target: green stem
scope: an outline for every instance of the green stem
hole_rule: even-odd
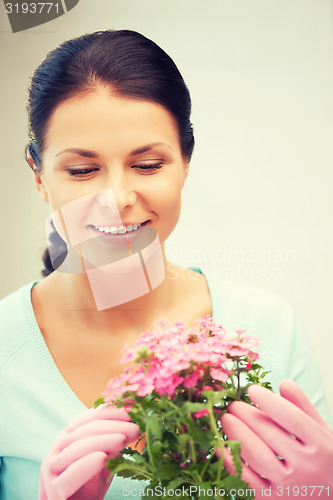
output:
[[[219,459],[219,465],[217,473],[217,482],[219,482],[221,478],[222,468],[224,460],[224,446],[221,442],[220,436],[217,427],[216,422],[214,417],[213,408],[211,401],[209,401],[209,416],[211,427],[214,432],[216,439],[218,439],[217,447],[219,448],[221,453],[221,457]]]
[[[238,360],[236,364],[237,366],[237,393],[240,387],[240,375],[239,366],[239,362]]]
[[[179,430],[183,429],[182,428],[182,425],[180,421],[179,421],[177,417],[179,416],[179,409],[172,401],[168,401],[168,404],[173,407],[176,414],[176,419],[175,417],[176,422],[176,426],[177,424]],[[173,413],[172,412],[168,412],[165,414],[165,418],[168,418],[169,415]]]
[[[151,450],[150,441],[150,435],[147,427],[146,429],[146,441],[147,451],[150,458],[151,463],[153,471],[157,470],[154,462],[153,457]]]
[[[197,464],[196,455],[193,439],[189,439],[190,452],[192,460],[194,464]]]
[[[202,469],[201,472],[202,477],[204,477],[204,475],[206,471],[206,470],[210,464],[212,458],[213,458],[213,454],[212,453],[212,457],[206,461],[205,464]]]
[[[189,441],[190,455],[194,464],[197,465],[196,455],[194,442],[193,439],[189,439]],[[200,484],[202,481],[202,475],[201,475],[197,472],[193,473],[190,474],[193,475],[194,481],[195,479],[196,484]]]

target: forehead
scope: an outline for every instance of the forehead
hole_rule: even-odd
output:
[[[168,143],[172,146],[179,146],[179,137],[176,122],[172,114],[165,107],[153,102],[129,98],[117,95],[106,89],[101,89],[91,93],[82,93],[60,103],[54,111],[48,123],[45,138],[45,149],[52,149],[60,147],[87,146],[101,147],[107,144],[118,148],[127,147],[144,142],[158,142],[163,141]]]

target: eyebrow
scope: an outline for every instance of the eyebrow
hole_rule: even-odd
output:
[[[89,151],[77,148],[68,148],[56,154],[55,157],[57,157],[62,154],[67,152],[76,154],[80,156],[91,158],[98,158],[98,154],[92,151]],[[168,144],[159,142],[149,144],[145,146],[141,147],[130,152],[129,156],[135,156],[143,153],[149,151],[155,147],[159,146],[163,146],[168,148],[172,150],[172,149]]]
[[[167,145],[169,144],[158,142],[154,143],[144,146],[135,150],[130,153],[130,156],[134,156],[148,151],[154,148],[154,147],[163,146],[168,148],[172,150],[171,146]]]

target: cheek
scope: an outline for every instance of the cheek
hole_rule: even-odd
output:
[[[176,211],[180,209],[181,194],[182,190],[181,181],[180,177],[177,175],[173,175],[167,178],[161,179],[159,183],[157,183],[151,191],[151,195],[154,199],[156,207],[159,207],[160,212],[166,212],[172,214]]]
[[[181,206],[181,191],[173,192],[171,191],[164,193],[160,195],[159,199],[159,203],[161,208],[161,212],[166,215],[171,219],[177,217],[178,220]]]
[[[51,211],[55,211],[63,205],[68,201],[68,194],[61,183],[59,183],[55,177],[52,172],[51,172],[46,168],[44,168],[43,181],[44,188],[47,193]]]
[[[84,197],[91,193],[91,188],[86,184],[85,186],[83,181],[79,187],[73,183],[73,185],[64,183],[60,183],[55,180],[49,179],[49,182],[46,182],[46,186],[48,194],[50,206],[53,211],[58,209],[76,200],[79,200]]]
[[[160,237],[164,240],[170,235],[177,223],[180,215],[181,207],[181,186],[177,179],[172,183],[165,185],[159,190],[155,191],[154,196],[154,202],[152,206],[153,211],[158,215],[158,230]]]

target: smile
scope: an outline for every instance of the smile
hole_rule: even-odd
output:
[[[141,225],[142,224],[135,224],[133,225],[128,225],[114,226],[116,225],[108,226],[91,226],[93,227],[99,231],[103,233],[120,234],[124,234],[128,232],[136,231]]]

